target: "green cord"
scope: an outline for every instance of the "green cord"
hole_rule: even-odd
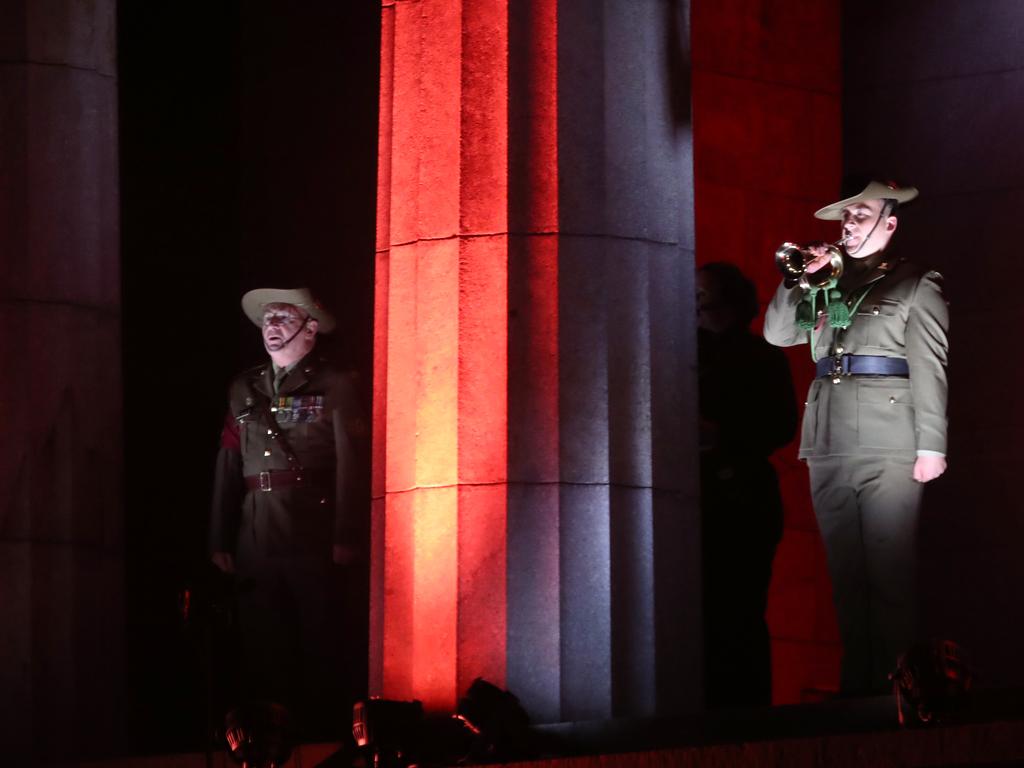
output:
[[[847,328],[851,325],[861,304],[877,281],[873,281],[865,286],[857,299],[850,307],[848,313],[844,314],[835,310],[834,304],[844,305],[842,301],[828,302],[829,312],[829,323],[830,327],[841,329]],[[815,335],[817,323],[816,308],[816,295],[819,290],[813,287],[810,291],[811,323],[809,344],[812,361],[816,364],[818,360],[816,356],[816,342]]]

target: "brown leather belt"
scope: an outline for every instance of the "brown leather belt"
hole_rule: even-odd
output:
[[[247,489],[268,492],[284,487],[318,485],[325,485],[323,481],[327,480],[328,473],[322,470],[273,470],[261,472],[256,475],[245,476],[244,479]]]

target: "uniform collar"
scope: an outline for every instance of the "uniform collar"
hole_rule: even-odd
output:
[[[314,374],[317,368],[319,358],[312,349],[308,354],[288,369],[288,373],[280,385],[278,395],[290,394],[303,388]],[[269,364],[266,376],[266,380],[272,391],[274,373],[272,364]]]
[[[282,382],[277,395],[285,395],[299,390],[306,385],[317,369],[318,358],[313,349],[306,356],[287,368],[289,372]],[[268,397],[274,397],[273,385],[275,373],[273,361],[268,360],[264,366],[256,369],[253,385],[260,393]]]
[[[842,288],[849,291],[877,281],[892,271],[899,262],[899,257],[892,253],[891,247],[861,260],[847,258],[845,265],[843,277],[848,279],[841,280]]]

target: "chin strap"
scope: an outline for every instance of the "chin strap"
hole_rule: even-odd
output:
[[[882,207],[874,224],[866,237],[863,238],[859,246],[853,252],[847,251],[848,254],[852,256],[860,251],[868,242],[883,219],[888,216],[893,207],[893,202],[886,202]]]
[[[827,314],[829,327],[836,329],[846,329],[851,325],[858,309],[874,283],[869,283],[852,304],[843,301],[842,293],[833,283],[828,287],[811,287],[801,299],[796,308],[796,323],[799,328],[810,333],[810,349],[812,360],[817,361],[815,354],[815,331],[818,323],[817,308],[817,292],[825,292],[825,305],[823,309]],[[892,202],[886,202],[881,208],[874,224],[868,234],[854,251],[846,251],[851,256],[860,251],[870,239],[883,219],[887,217],[892,208]]]
[[[307,315],[303,322],[297,330],[282,344],[282,348],[288,346],[307,326],[310,319],[310,316]]]

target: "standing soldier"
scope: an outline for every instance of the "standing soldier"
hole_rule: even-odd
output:
[[[210,533],[211,558],[218,569],[236,575],[242,648],[243,686],[248,697],[278,701],[291,708],[304,734],[329,736],[341,727],[349,684],[342,661],[344,618],[339,565],[351,564],[356,554],[355,535],[363,511],[354,491],[358,488],[354,444],[360,430],[360,416],[352,380],[315,352],[317,334],[330,332],[336,323],[306,290],[257,289],[244,294],[242,310],[259,327],[270,360],[240,374],[229,386],[229,407],[217,459]]]
[[[783,281],[768,308],[764,330],[767,341],[784,347],[809,342],[817,373],[808,393],[799,454],[809,467],[813,504],[826,551],[843,648],[841,691],[845,695],[882,693],[899,654],[911,646],[916,634],[916,531],[923,486],[946,470],[948,313],[940,275],[904,260],[890,246],[898,221],[898,206],[917,197],[917,189],[873,180],[851,196],[816,211],[816,218],[841,221],[844,252],[832,254],[823,246],[812,246],[802,290]],[[821,279],[828,269],[841,274],[838,281]]]

